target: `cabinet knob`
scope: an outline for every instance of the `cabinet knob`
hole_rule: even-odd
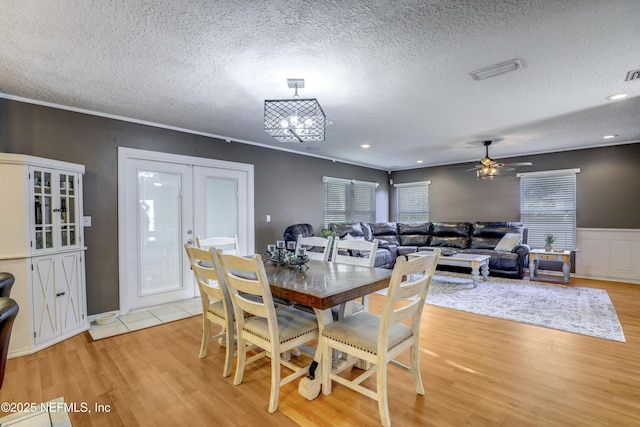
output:
[[[67,293],[63,292],[59,292],[61,293],[57,293],[56,296],[57,297],[63,296]]]

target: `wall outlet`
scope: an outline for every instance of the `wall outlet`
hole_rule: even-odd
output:
[[[271,215],[266,215],[266,222],[269,223],[271,222]]]

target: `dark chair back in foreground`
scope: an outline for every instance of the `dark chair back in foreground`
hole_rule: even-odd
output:
[[[0,272],[0,297],[10,297],[10,292],[15,280],[13,274],[6,272]]]
[[[12,298],[2,297],[0,299],[0,389],[3,383],[7,358],[8,350],[12,327],[19,310],[18,304]]]

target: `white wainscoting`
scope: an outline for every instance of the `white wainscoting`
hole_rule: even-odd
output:
[[[634,229],[605,229],[577,228],[577,246],[575,275],[579,277],[640,283],[640,230]]]

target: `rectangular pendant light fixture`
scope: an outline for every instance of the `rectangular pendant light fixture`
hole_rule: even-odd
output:
[[[523,68],[525,62],[521,59],[512,59],[512,60],[504,62],[480,69],[470,72],[470,75],[476,80],[481,80],[492,77],[512,71]]]
[[[264,107],[264,130],[270,135],[280,142],[319,142],[325,140],[326,117],[316,98],[302,99],[297,97],[297,90],[304,87],[304,79],[288,79],[289,88],[295,88],[294,99],[265,100]]]

